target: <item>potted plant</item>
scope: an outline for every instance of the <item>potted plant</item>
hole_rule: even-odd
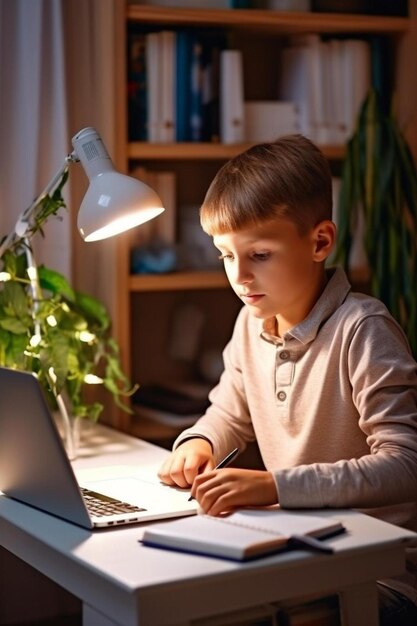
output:
[[[110,336],[110,320],[104,305],[96,299],[73,289],[65,277],[52,269],[43,266],[36,268],[30,246],[30,238],[36,233],[43,234],[42,227],[46,220],[65,206],[62,196],[62,190],[67,178],[66,172],[52,195],[46,195],[41,201],[37,215],[24,239],[19,238],[3,253],[0,277],[0,365],[30,371],[36,374],[45,391],[52,408],[60,408],[59,402],[66,398],[72,416],[98,419],[103,407],[98,401],[89,401],[85,391],[90,383],[101,383],[121,408],[130,411],[124,399],[135,391],[124,374],[120,365],[117,343]]]
[[[346,157],[344,161],[338,211],[339,233],[335,259],[349,271],[349,262],[356,229],[359,222],[364,224],[363,246],[366,254],[369,272],[369,289],[372,294],[382,300],[406,332],[413,352],[417,356],[417,178],[416,168],[409,148],[399,128],[392,110],[386,112],[378,92],[372,88],[362,106],[355,131],[348,144]]]

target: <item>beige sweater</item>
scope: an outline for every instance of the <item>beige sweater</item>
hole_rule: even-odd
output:
[[[326,288],[307,318],[280,338],[275,335],[275,319],[262,321],[252,316],[245,306],[239,314],[232,338],[224,352],[224,371],[219,383],[210,394],[211,405],[204,416],[176,440],[175,447],[186,437],[202,435],[211,441],[216,458],[220,459],[234,447],[244,448],[247,442],[256,439],[266,468],[274,473],[281,507],[350,507],[364,509],[380,518],[417,531],[417,365],[410,353],[404,334],[382,303],[368,296],[352,292],[344,271],[330,270]],[[417,583],[416,592],[413,598],[417,604]]]

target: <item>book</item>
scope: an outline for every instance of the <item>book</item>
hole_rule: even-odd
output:
[[[145,35],[146,44],[145,57],[147,84],[147,101],[146,105],[148,114],[147,119],[148,125],[147,130],[149,142],[161,142],[160,132],[162,124],[162,112],[161,108],[162,100],[161,92],[162,88],[161,79],[162,59],[160,41],[160,34],[152,32]]]
[[[128,89],[128,136],[131,141],[147,141],[147,90],[146,67],[146,43],[144,33],[129,32],[128,37],[128,65],[127,69]]]
[[[304,35],[293,38],[289,47],[284,48],[281,55],[281,70],[279,86],[280,99],[295,103],[298,109],[301,132],[320,144],[328,144],[343,145],[353,132],[360,107],[367,94],[370,84],[370,48],[368,40],[352,39],[322,41],[318,35]]]
[[[292,102],[276,101],[246,101],[244,105],[245,133],[245,141],[257,143],[274,141],[279,137],[286,134],[298,133],[298,117],[296,105]]]
[[[198,142],[202,140],[203,111],[202,92],[202,58],[203,48],[201,39],[197,33],[192,36],[191,58],[190,93],[190,141]]]
[[[310,105],[311,97],[311,92],[313,88],[310,70],[309,49],[305,46],[299,46],[291,45],[282,49],[281,58],[281,66],[279,86],[279,100],[293,102],[297,108],[299,128],[301,133],[315,140],[313,132],[313,118],[312,109]]]
[[[177,142],[183,142],[190,141],[191,136],[190,119],[190,83],[192,50],[192,34],[185,30],[179,30],[176,34],[176,75],[175,79],[176,85],[176,135],[175,137]]]
[[[265,509],[243,509],[222,517],[215,517],[201,514],[191,518],[180,519],[161,524],[156,524],[146,528],[141,541],[145,545],[211,556],[238,561],[244,561],[276,553],[283,550],[299,548],[324,552],[332,552],[332,548],[318,540],[344,532],[344,528],[340,521],[334,518],[325,517],[313,512],[307,513],[296,511],[284,511],[276,507]]]
[[[175,108],[176,104],[175,82],[176,68],[176,33],[172,31],[168,31],[164,30],[158,34],[159,53],[161,57],[161,65],[160,88],[159,94],[160,98],[161,123],[159,131],[159,141],[169,143],[175,141],[176,132],[175,130],[176,116]]]
[[[244,96],[243,73],[243,62],[241,50],[223,50],[220,54],[220,133],[221,141],[226,144],[243,142],[244,138]]]
[[[227,38],[223,30],[204,30],[199,32],[199,38],[201,45],[200,70],[200,79],[201,83],[200,96],[200,106],[201,128],[200,137],[201,141],[207,141],[220,142],[220,56],[222,51],[226,48],[227,42]]]

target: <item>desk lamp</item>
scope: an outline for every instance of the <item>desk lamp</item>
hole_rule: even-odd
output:
[[[77,224],[81,237],[87,242],[96,241],[110,237],[142,224],[155,217],[164,211],[161,201],[155,191],[141,181],[117,172],[99,134],[94,128],[89,127],[81,130],[72,138],[73,152],[66,157],[63,165],[50,180],[45,188],[20,215],[13,230],[0,244],[0,260],[7,251],[21,246],[26,257],[27,271],[32,299],[32,315],[34,332],[29,344],[34,347],[42,341],[41,328],[36,316],[42,296],[38,270],[30,244],[30,239],[41,227],[50,215],[56,215],[60,207],[64,206],[60,192],[67,179],[70,164],[80,161],[89,179],[89,186],[79,209]],[[57,388],[56,374],[51,366],[47,376],[48,382],[63,418],[66,438],[72,448],[70,420],[60,392]],[[52,203],[45,202],[53,193],[58,194],[61,201]],[[5,272],[0,272],[0,281],[7,281],[11,277]],[[68,455],[72,454],[67,445]]]
[[[113,236],[146,222],[164,211],[160,198],[151,188],[141,181],[117,172],[99,135],[95,129],[89,127],[80,131],[72,138],[73,152],[67,156],[63,165],[53,177],[41,193],[19,217],[14,229],[0,246],[0,257],[19,239],[30,238],[32,225],[36,220],[40,204],[43,198],[57,188],[71,163],[81,162],[90,182],[88,189],[81,204],[78,215],[78,227],[81,237],[88,242],[95,241]]]

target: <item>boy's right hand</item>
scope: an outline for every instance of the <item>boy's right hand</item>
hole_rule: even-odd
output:
[[[158,472],[158,475],[161,481],[172,486],[176,485],[183,488],[186,488],[192,485],[194,480],[197,475],[213,469],[215,465],[211,444],[207,440],[200,438],[194,438],[185,441],[173,452],[163,464]]]

